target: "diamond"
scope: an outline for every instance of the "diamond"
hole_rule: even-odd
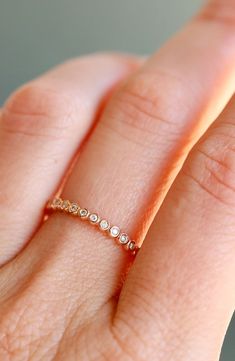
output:
[[[100,221],[99,225],[102,230],[108,230],[109,228],[109,222],[106,220],[104,219]]]
[[[60,208],[62,204],[62,200],[59,198],[55,198],[52,203],[52,207],[55,208]]]
[[[119,236],[119,241],[120,243],[125,245],[126,244],[128,243],[129,239],[128,235],[125,233],[121,233]]]
[[[72,203],[69,208],[69,212],[74,214],[77,213],[77,212],[79,208],[78,204],[74,203]]]
[[[115,238],[118,237],[118,236],[120,232],[120,228],[116,226],[112,226],[110,229],[110,235]]]
[[[134,251],[136,246],[135,242],[134,241],[130,241],[127,246],[128,246],[128,249],[132,251]]]
[[[70,206],[70,202],[68,200],[64,200],[62,203],[61,208],[64,210],[68,210],[68,209]]]
[[[82,217],[80,218],[84,218],[88,217],[89,212],[88,211],[86,208],[83,208],[79,210],[79,215]]]
[[[93,213],[89,215],[89,219],[91,223],[96,224],[99,220],[99,216],[95,213]]]

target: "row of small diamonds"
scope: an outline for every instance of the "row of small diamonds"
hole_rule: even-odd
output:
[[[56,198],[49,204],[49,208],[56,210],[61,210],[71,214],[75,216],[79,216],[81,219],[88,220],[92,224],[98,226],[100,230],[106,232],[113,238],[117,239],[119,243],[125,247],[128,250],[134,253],[138,250],[138,247],[134,241],[129,239],[129,236],[125,233],[121,232],[120,228],[116,226],[111,226],[109,222],[105,219],[101,219],[97,213],[93,213],[89,212],[89,210],[85,208],[81,208],[77,203],[71,202],[67,200],[63,200],[60,198]]]

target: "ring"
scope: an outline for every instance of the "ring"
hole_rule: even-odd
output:
[[[117,240],[117,243],[130,252],[134,255],[138,252],[139,248],[136,244],[136,242],[130,239],[127,233],[121,231],[121,229],[117,226],[110,224],[108,220],[102,218],[96,213],[91,212],[86,208],[82,208],[79,204],[75,202],[71,202],[68,200],[64,200],[58,197],[57,197],[52,200],[48,202],[46,209],[48,211],[61,211],[71,215],[87,221],[92,225],[98,227],[98,229],[110,237]]]

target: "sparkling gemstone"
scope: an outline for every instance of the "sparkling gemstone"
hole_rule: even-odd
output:
[[[64,200],[61,207],[63,210],[68,210],[69,206],[70,206],[70,202],[68,200]]]
[[[82,218],[86,218],[88,215],[88,210],[85,208],[79,210],[79,214]]]
[[[53,200],[52,207],[56,208],[60,208],[62,204],[62,200],[60,198],[56,198]]]
[[[109,228],[109,222],[108,221],[103,219],[104,220],[101,220],[99,225],[102,230],[108,230]]]
[[[99,216],[95,213],[91,213],[93,214],[90,214],[89,218],[90,222],[94,224],[98,222],[99,220]]]
[[[128,244],[128,246],[129,250],[134,251],[136,246],[135,242],[134,241],[130,241]]]
[[[117,238],[120,232],[120,228],[116,226],[112,226],[110,229],[110,235],[115,238],[116,236]]]
[[[77,212],[79,208],[78,204],[74,203],[72,203],[69,208],[69,212],[72,213],[76,213]]]
[[[129,240],[129,238],[127,234],[125,233],[121,233],[119,236],[119,242],[122,244],[127,244]]]

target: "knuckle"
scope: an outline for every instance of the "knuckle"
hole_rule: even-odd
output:
[[[228,0],[211,0],[205,7],[199,15],[199,18],[203,20],[208,20],[217,21],[225,25],[235,25],[235,5],[234,1]]]
[[[127,86],[123,88],[123,92],[119,94],[120,96],[120,103],[123,103],[127,112],[129,111],[135,120],[136,117],[138,125],[138,120],[146,119],[149,118],[154,120],[156,117],[156,112],[158,105],[158,95],[156,90],[155,85],[152,81],[148,79],[148,77],[137,76],[137,77],[127,84]]]
[[[134,67],[139,65],[139,58],[136,56],[132,55],[128,55],[124,53],[116,51],[100,51],[102,52],[97,52],[91,55],[86,56],[87,59],[88,57],[93,61],[94,59],[102,64],[113,62],[116,63],[123,63]]]
[[[107,118],[112,120],[108,122],[108,126],[113,128],[125,137],[131,137],[131,140],[136,139],[140,143],[140,134],[144,134],[148,135],[146,140],[141,137],[144,143],[149,145],[156,144],[156,140],[159,136],[164,135],[168,132],[170,137],[171,133],[174,137],[181,130],[177,130],[175,126],[175,121],[172,116],[173,112],[172,111],[166,102],[166,97],[163,96],[162,87],[167,90],[169,82],[173,86],[181,87],[180,82],[169,75],[158,72],[157,74],[148,73],[145,71],[137,74],[127,81],[115,95],[107,109],[108,116]],[[129,127],[130,132],[126,131]]]
[[[156,125],[156,121],[160,118],[162,118],[158,115],[158,111],[160,99],[159,92],[158,88],[154,79],[145,74],[140,74],[127,83],[119,93],[116,100],[119,106],[123,113],[127,115],[125,119],[129,124],[142,129],[146,126],[146,130],[152,131]],[[168,122],[167,120],[163,120],[164,122]]]
[[[63,135],[63,131],[70,126],[74,119],[73,115],[76,110],[76,104],[73,103],[68,96],[60,93],[50,87],[43,84],[38,85],[35,81],[22,87],[10,96],[3,108],[2,115],[2,124],[3,128],[6,133],[16,133],[32,136],[44,136],[55,137]]]
[[[184,172],[192,178],[208,194],[221,203],[230,207],[235,207],[235,183],[234,179],[235,169],[235,148],[234,144],[235,136],[235,127],[226,127],[226,129],[219,127],[210,130],[208,136],[199,143],[194,154],[192,165],[185,168]]]

